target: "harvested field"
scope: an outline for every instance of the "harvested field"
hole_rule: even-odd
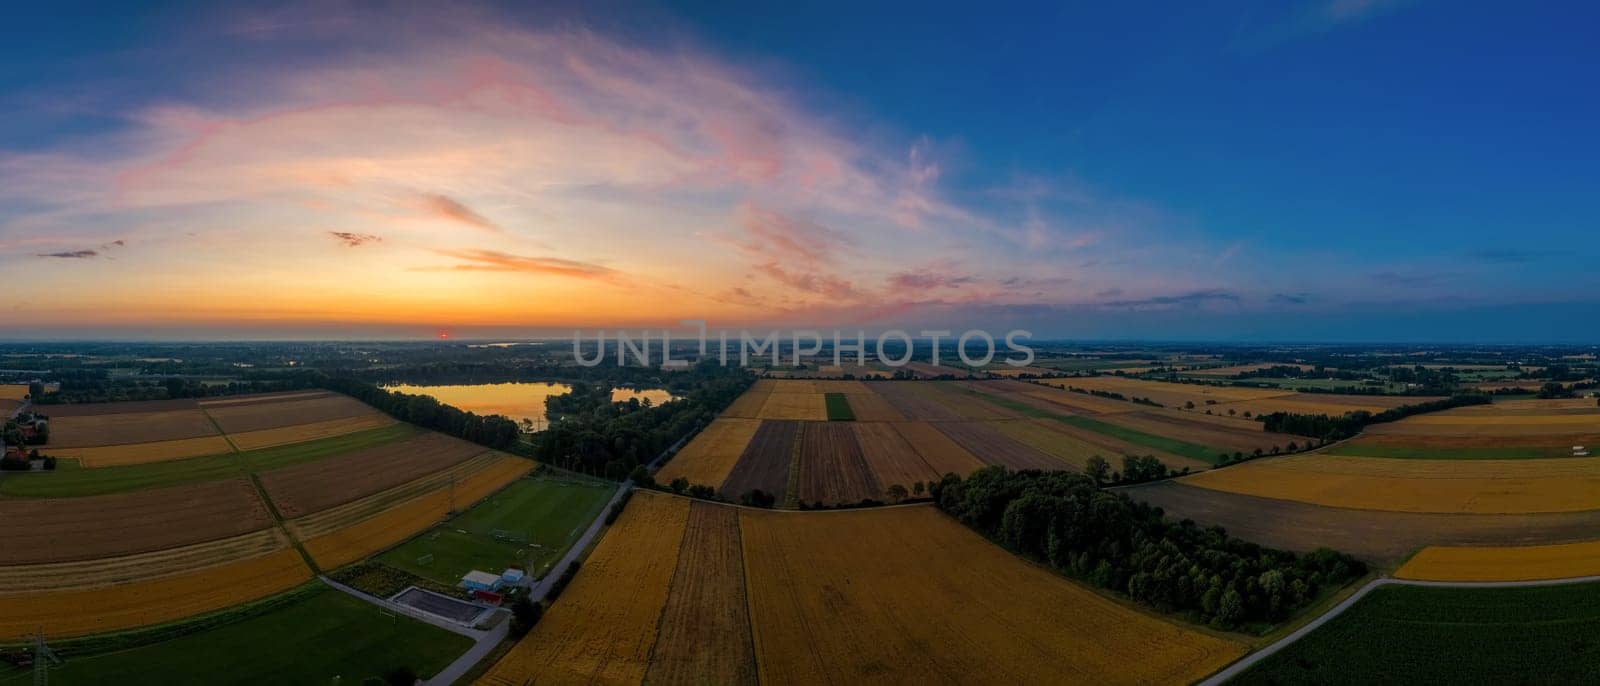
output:
[[[1033,419],[990,423],[991,427],[1012,438],[1036,449],[1049,454],[1074,469],[1082,470],[1090,457],[1101,456],[1115,466],[1117,454],[1108,453],[1100,446],[1081,441],[1054,428],[1062,423],[1048,419]]]
[[[1600,540],[1580,543],[1517,547],[1431,546],[1424,549],[1404,564],[1394,575],[1400,578],[1445,581],[1471,581],[1475,582],[1518,581],[1570,578],[1600,575]]]
[[[917,482],[931,483],[942,477],[941,473],[935,471],[902,436],[891,423],[857,423],[853,428],[862,453],[876,481],[884,488],[897,484],[910,488]]]
[[[813,420],[824,421],[828,419],[823,395],[818,393],[795,393],[776,391],[768,396],[758,416],[763,419]]]
[[[913,383],[910,387],[928,398],[946,406],[964,419],[983,421],[1019,418],[1023,415],[1017,411],[987,399],[977,391],[949,382],[936,382],[934,383]]]
[[[973,455],[990,465],[1002,465],[1012,469],[1064,470],[1070,468],[1069,464],[1004,434],[983,422],[946,422],[936,425],[937,429],[945,434]]]
[[[771,393],[773,381],[766,379],[759,379],[751,387],[737,398],[722,412],[722,416],[754,419],[759,418],[761,410]]]
[[[217,435],[195,438],[97,447],[49,449],[50,454],[57,457],[72,457],[78,459],[81,468],[99,468],[143,464],[222,454],[232,452],[232,447],[224,437]]]
[[[751,618],[762,684],[856,683],[879,680],[906,683],[948,683],[978,680],[997,683],[1181,683],[1193,682],[1243,654],[1244,646],[1171,624],[1105,598],[1011,555],[929,506],[824,513],[740,511]]]
[[[974,377],[977,373],[964,367],[960,368],[944,365],[936,365],[925,362],[911,361],[906,363],[900,368],[910,370],[920,379],[930,379],[942,377],[967,378]]]
[[[157,413],[199,409],[198,399],[176,399],[175,400],[141,401],[46,405],[40,405],[38,410],[51,418],[52,423],[61,418],[98,416],[131,413]]]
[[[939,477],[949,473],[965,476],[985,466],[984,462],[932,425],[919,422],[898,422],[893,424],[894,428]]]
[[[282,515],[287,518],[299,517],[361,498],[454,466],[488,451],[481,446],[441,434],[429,432],[410,439],[359,450],[337,456],[261,473],[257,478]]]
[[[637,492],[622,516],[603,537],[576,577],[535,628],[483,676],[479,683],[497,686],[518,686],[534,682],[573,683],[641,684],[645,678],[664,609],[667,604],[691,510],[689,500],[643,491]],[[675,671],[682,662],[661,668]]]
[[[1180,455],[1191,459],[1209,463],[1219,457],[1218,449],[1111,423],[1105,420],[1117,415],[1096,417],[1078,416],[1063,417],[1058,420],[1065,425],[1079,430],[1098,433],[1139,447],[1145,451],[1157,451],[1161,453]]]
[[[82,561],[0,567],[0,586],[7,593],[30,593],[113,585],[189,572],[266,554],[288,547],[288,540],[278,529],[274,528],[235,537],[147,553]]]
[[[819,380],[814,382],[817,392],[828,393],[859,394],[872,392],[865,384],[856,380]]]
[[[27,397],[29,386],[26,384],[0,384],[0,401],[20,401]]]
[[[1072,387],[1118,393],[1131,399],[1135,397],[1148,398],[1167,407],[1179,408],[1192,401],[1196,406],[1204,406],[1209,399],[1217,404],[1293,395],[1295,392],[1278,389],[1266,389],[1174,383],[1110,376],[1040,380],[1042,384],[1063,388]]]
[[[776,393],[801,394],[817,394],[821,392],[817,381],[797,379],[772,380],[771,392]]]
[[[1230,416],[1219,405],[1193,410],[1178,410],[1167,408],[1142,407],[1136,411],[1145,416],[1170,418],[1177,421],[1192,422],[1201,422],[1232,431],[1241,431],[1251,433],[1265,433],[1264,424],[1254,419],[1247,419],[1238,414]],[[1205,414],[1209,410],[1214,414]]]
[[[670,589],[659,622],[659,629],[644,680],[648,684],[755,684],[757,668],[748,609],[738,510],[696,501],[691,506]]]
[[[1203,526],[1220,525],[1237,537],[1266,546],[1299,551],[1328,547],[1381,563],[1395,563],[1419,548],[1431,545],[1507,546],[1582,542],[1592,540],[1600,529],[1600,511],[1544,514],[1508,515],[1441,514],[1345,509],[1210,490],[1187,485],[1180,480],[1151,483],[1116,490],[1138,500],[1162,507],[1174,519],[1192,519]]]
[[[49,446],[52,450],[176,440],[215,435],[219,433],[204,413],[197,410],[179,410],[164,412],[105,414],[87,416],[51,417],[51,433]]]
[[[10,417],[12,413],[22,406],[23,401],[11,399],[0,398],[0,417]]]
[[[6,611],[0,614],[0,640],[18,640],[40,630],[55,638],[116,631],[177,620],[267,597],[287,590],[311,579],[312,574],[296,551],[285,548],[272,553],[212,567],[154,579],[129,582],[118,586],[116,592],[107,592],[102,588],[75,589],[36,593],[0,593],[0,604]]]
[[[1123,440],[1102,432],[1076,426],[1065,420],[1051,419],[1036,419],[1031,421],[1067,436],[1076,441],[1096,447],[1098,453],[1116,466],[1119,461],[1113,458],[1126,455],[1155,457],[1173,469],[1188,467],[1192,469],[1206,469],[1211,466],[1210,462],[1188,457]]]
[[[1558,448],[1570,452],[1570,446],[1600,446],[1600,433],[1562,433],[1550,432],[1534,435],[1477,436],[1447,435],[1418,436],[1395,432],[1390,427],[1397,427],[1402,423],[1372,425],[1360,437],[1344,445],[1358,446],[1416,447],[1429,448]]]
[[[920,382],[896,381],[876,382],[869,385],[873,390],[886,399],[895,410],[908,419],[918,421],[958,421],[963,419],[961,415],[947,406],[934,400],[915,388]]]
[[[302,425],[378,414],[374,409],[352,398],[340,395],[331,395],[309,399],[296,399],[214,406],[205,407],[205,411],[225,433],[231,434]]]
[[[1171,437],[1189,443],[1211,448],[1213,453],[1223,451],[1242,451],[1248,454],[1256,449],[1269,450],[1274,446],[1284,447],[1291,442],[1304,443],[1308,439],[1286,434],[1268,433],[1258,430],[1239,429],[1168,413],[1146,412],[1140,411],[1106,416],[1097,419],[1110,424],[1162,437]]]
[[[668,483],[677,478],[684,478],[691,484],[716,486],[723,482],[738,461],[760,425],[760,420],[724,417],[715,420],[702,431],[654,475],[657,481]]]
[[[288,401],[338,396],[331,391],[318,390],[292,391],[276,393],[267,393],[205,399],[199,399],[198,404],[201,408],[206,409]]]
[[[875,392],[870,390],[860,393],[846,393],[846,398],[849,403],[857,421],[903,421],[905,418],[887,399]]]
[[[851,504],[867,499],[884,500],[884,488],[878,482],[862,453],[851,426],[837,423],[804,423],[800,434],[798,498],[808,503]]]
[[[394,425],[397,421],[385,414],[370,415],[316,422],[272,429],[229,434],[228,438],[241,450],[252,450],[334,437],[362,431]]]
[[[1130,412],[1146,407],[1129,402],[1098,397],[1056,388],[1049,388],[1040,385],[1035,389],[1018,395],[1048,403],[1050,407],[1063,409],[1068,414],[1097,415]]]
[[[1269,498],[1298,501],[1334,507],[1410,512],[1508,514],[1600,510],[1600,462],[1589,460],[1495,460],[1449,461],[1303,455],[1274,459],[1260,460],[1185,478],[1185,483],[1193,486]]]
[[[1412,396],[1380,396],[1315,393],[1295,393],[1293,394],[1265,399],[1223,403],[1204,407],[1219,413],[1226,413],[1230,408],[1241,416],[1247,411],[1255,415],[1266,414],[1278,411],[1305,414],[1323,414],[1338,416],[1354,411],[1361,410],[1376,413],[1399,406],[1425,403],[1442,399],[1438,397]]]
[[[736,498],[752,490],[759,490],[775,496],[779,502],[783,501],[786,494],[791,463],[795,458],[801,423],[793,421],[780,421],[775,420],[761,422],[741,456],[717,489],[726,496]]]
[[[238,478],[121,494],[62,499],[0,500],[0,521],[26,523],[9,529],[0,550],[0,565],[74,561],[140,553],[241,535],[272,526],[273,520],[247,479]]]
[[[456,478],[454,489],[449,487],[449,478],[405,486],[286,523],[289,529],[302,543],[307,552],[325,571],[366,558],[429,528],[456,510],[464,509],[526,474],[534,466],[529,461],[509,457],[485,456],[468,462],[442,476]]]

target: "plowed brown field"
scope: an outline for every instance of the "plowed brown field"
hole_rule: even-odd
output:
[[[361,498],[456,465],[488,451],[481,446],[441,434],[428,432],[412,438],[310,462],[260,473],[259,479],[281,514],[287,518],[299,517]]]
[[[918,422],[898,422],[893,424],[896,430],[916,451],[940,477],[949,473],[955,473],[964,477],[987,464],[930,424]]]
[[[352,398],[340,395],[306,399],[294,399],[227,405],[206,406],[205,411],[228,434],[279,428],[377,414],[376,410]]]
[[[217,431],[203,412],[196,410],[180,410],[165,412],[104,414],[87,416],[52,417],[50,443],[52,449],[75,448],[166,441],[217,435]]]
[[[759,490],[772,495],[781,503],[786,495],[790,465],[794,458],[801,423],[796,421],[764,420],[755,432],[740,458],[718,489],[723,495],[735,499],[751,490]]]
[[[838,423],[810,422],[802,424],[800,439],[800,463],[799,498],[807,503],[852,504],[867,499],[884,500],[884,490],[869,467],[855,439],[855,433],[850,425]]]
[[[0,500],[0,521],[17,524],[8,527],[0,547],[0,564],[6,565],[83,560],[146,552],[245,534],[272,526],[273,520],[247,479],[239,478],[128,493],[58,499]]]
[[[853,426],[861,451],[878,483],[885,488],[894,485],[900,485],[910,489],[914,483],[936,481],[943,476],[931,467],[890,423],[858,423]]]
[[[1070,468],[1067,463],[1003,434],[985,423],[975,422],[945,422],[934,426],[979,459],[990,465],[1002,465],[1012,469],[1064,470]]]

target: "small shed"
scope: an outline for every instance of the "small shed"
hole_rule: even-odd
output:
[[[463,576],[459,586],[470,591],[492,591],[500,578],[488,572],[473,570]]]
[[[503,586],[515,586],[521,584],[525,576],[524,570],[515,568],[506,568],[500,577],[500,581]]]

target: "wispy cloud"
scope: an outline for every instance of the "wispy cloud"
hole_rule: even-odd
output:
[[[416,204],[422,211],[431,216],[455,222],[479,229],[495,233],[503,233],[504,229],[498,225],[459,201],[443,194],[423,194],[417,198]]]
[[[83,249],[81,250],[67,251],[48,253],[40,253],[36,254],[37,257],[70,259],[85,259],[97,257],[100,252],[90,249]]]
[[[1310,293],[1300,292],[1298,293],[1276,293],[1272,295],[1271,301],[1278,304],[1297,305],[1309,303],[1311,299]]]
[[[348,247],[358,247],[372,243],[381,242],[382,238],[378,235],[359,233],[335,231],[329,231],[328,233],[335,238]]]
[[[460,260],[460,263],[437,267],[420,267],[425,271],[462,271],[501,272],[556,276],[596,280],[613,280],[622,276],[616,270],[596,264],[559,258],[516,255],[497,251],[476,249],[466,250],[441,249],[436,251],[440,255]]]
[[[1141,299],[1125,300],[1117,300],[1099,303],[1100,307],[1119,309],[1150,309],[1191,308],[1214,302],[1237,303],[1241,300],[1239,295],[1230,291],[1219,289],[1206,289],[1177,294],[1155,296]]]

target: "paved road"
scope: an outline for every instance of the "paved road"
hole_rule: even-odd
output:
[[[1549,580],[1492,582],[1456,582],[1412,580],[1381,577],[1367,583],[1355,593],[1309,623],[1274,643],[1245,657],[1201,682],[1199,686],[1218,686],[1247,670],[1258,662],[1270,656],[1315,630],[1345,611],[1378,587],[1391,585],[1457,588],[1498,588],[1559,585],[1600,581],[1600,575]]]

